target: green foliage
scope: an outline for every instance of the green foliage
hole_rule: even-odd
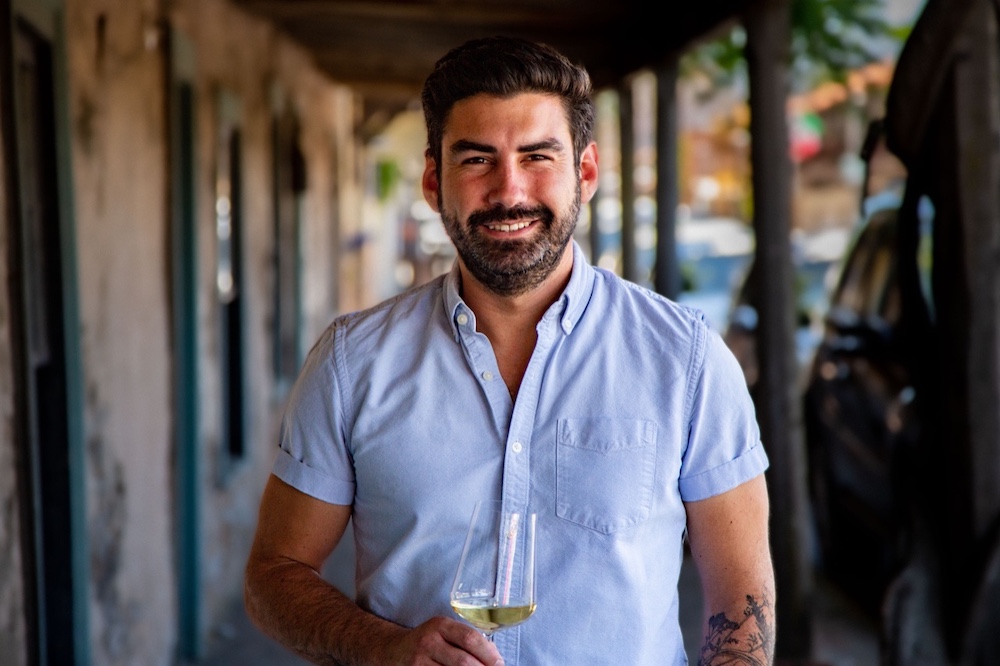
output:
[[[884,0],[791,0],[791,39],[790,50],[793,89],[805,89],[826,81],[843,81],[852,69],[880,60],[887,44],[901,45],[908,35],[911,28],[891,26],[884,18]],[[742,26],[737,26],[722,37],[700,45],[686,54],[680,67],[683,76],[705,75],[715,86],[731,85],[745,75],[745,63],[743,57],[746,36]],[[882,47],[882,52],[873,47]]]
[[[684,55],[680,63],[680,76],[687,78],[701,76],[706,78],[716,86],[723,87],[733,85],[745,70],[744,57],[745,33],[741,26],[736,26],[726,34],[713,40],[702,43]]]
[[[375,167],[376,171],[376,180],[377,196],[380,202],[385,202],[390,198],[396,185],[399,181],[401,176],[401,171],[395,161],[386,159],[378,162]]]

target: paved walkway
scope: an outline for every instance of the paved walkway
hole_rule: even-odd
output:
[[[877,629],[856,605],[823,578],[816,581],[816,594],[813,666],[874,666],[880,662]],[[206,649],[206,656],[197,666],[304,666],[308,664],[259,632],[248,619],[241,603],[233,607],[231,618],[216,631]],[[697,664],[697,649],[700,644],[700,620],[701,610],[700,587],[692,564],[687,560],[682,570],[679,587],[681,591],[681,623],[690,663]],[[352,571],[352,552],[339,552],[331,562],[331,568]]]

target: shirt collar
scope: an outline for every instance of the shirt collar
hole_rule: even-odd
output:
[[[596,276],[595,270],[588,260],[579,244],[573,239],[573,266],[570,280],[559,300],[564,304],[561,316],[561,326],[567,335],[571,332],[581,317],[591,297]]]
[[[573,255],[573,264],[570,279],[566,287],[553,307],[562,309],[559,315],[561,328],[567,335],[571,332],[584,312],[591,295],[595,278],[595,271],[587,259],[582,249],[576,241],[572,239]],[[445,276],[443,294],[445,310],[448,314],[457,340],[459,339],[459,328],[474,322],[474,315],[459,295],[461,279],[457,258],[450,272]],[[464,313],[468,318],[464,322],[460,322],[458,317]]]
[[[445,277],[443,287],[443,295],[445,310],[448,314],[455,338],[458,342],[460,333],[459,329],[460,325],[457,320],[459,313],[466,313],[470,318],[472,315],[471,311],[461,298],[459,294],[461,279],[458,258],[453,263],[451,271]]]

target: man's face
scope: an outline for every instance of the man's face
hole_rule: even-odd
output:
[[[444,128],[440,168],[428,157],[423,181],[425,197],[440,214],[462,262],[474,278],[490,290],[501,295],[517,295],[533,289],[551,275],[567,252],[582,202],[590,199],[596,186],[596,146],[590,145],[576,164],[566,113],[558,96],[526,92],[508,99],[480,95],[455,103]]]

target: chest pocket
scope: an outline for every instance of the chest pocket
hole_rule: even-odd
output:
[[[656,427],[654,422],[645,420],[608,418],[559,419],[557,426],[557,467],[556,513],[561,518],[605,534],[642,523],[648,518],[652,507],[656,451]]]

